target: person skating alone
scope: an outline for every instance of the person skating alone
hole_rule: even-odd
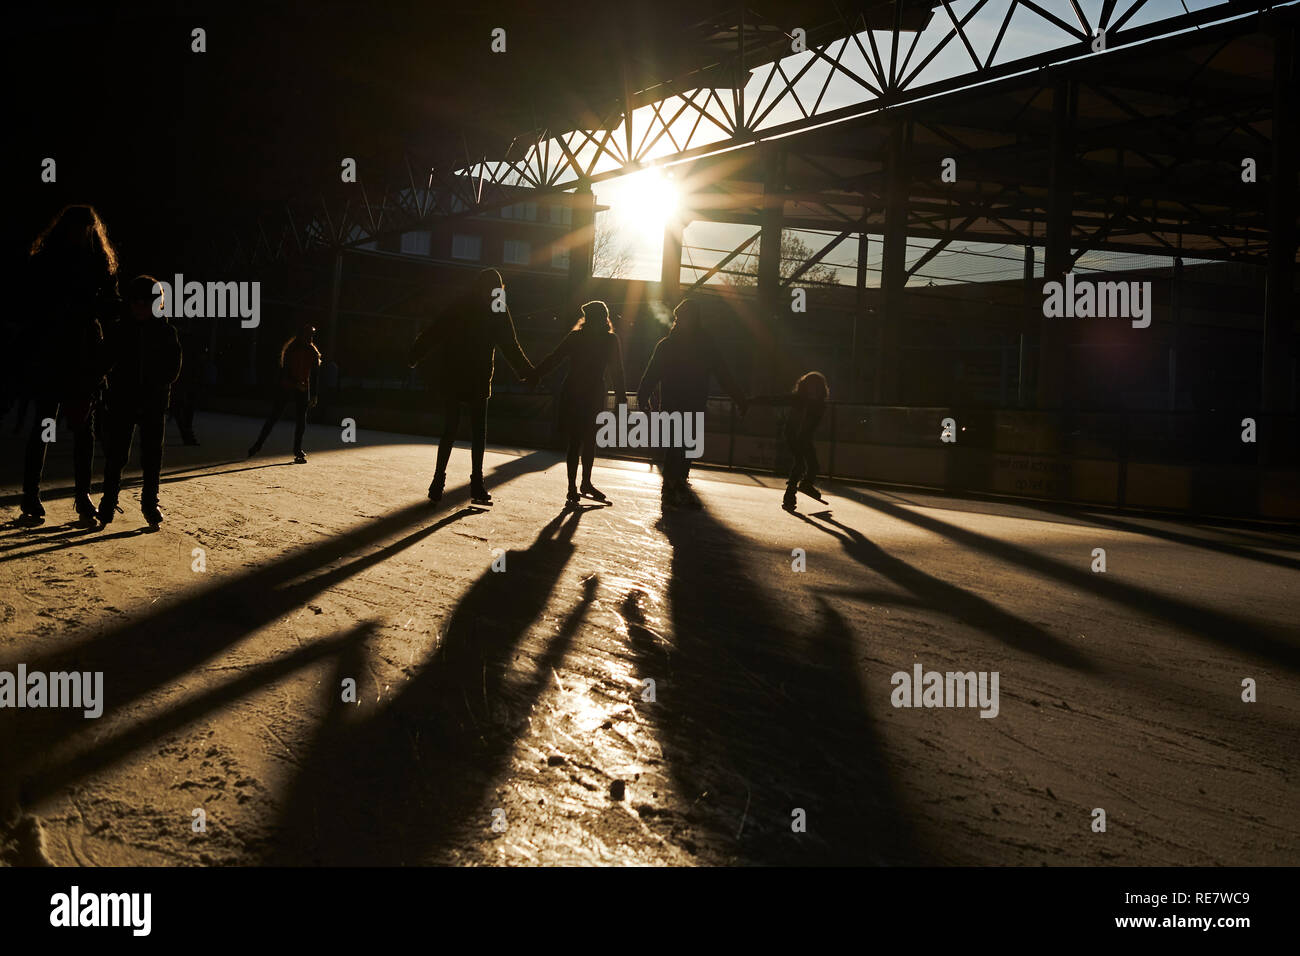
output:
[[[471,288],[457,297],[422,331],[411,348],[408,363],[412,369],[429,358],[433,391],[444,412],[444,428],[438,446],[435,473],[428,489],[429,500],[440,501],[445,491],[446,471],[459,426],[462,403],[469,407],[471,426],[471,499],[476,503],[491,503],[483,478],[487,407],[491,395],[495,352],[499,348],[520,380],[525,380],[534,369],[519,345],[513,321],[506,304],[504,283],[497,270],[485,269],[478,274]]]
[[[567,439],[568,502],[577,503],[583,495],[603,502],[608,500],[606,495],[594,486],[591,479],[595,456],[598,413],[605,410],[607,373],[618,405],[626,402],[626,387],[619,339],[614,332],[606,303],[592,300],[582,305],[582,317],[551,354],[538,365],[528,381],[533,385],[563,362],[568,361],[568,371],[561,389],[559,401],[560,422]],[[576,484],[579,460],[582,466],[582,486]]]
[[[96,211],[89,205],[72,205],[64,208],[38,237],[30,250],[25,288],[30,298],[19,347],[24,395],[34,399],[35,418],[26,446],[21,513],[25,523],[40,524],[46,515],[39,494],[50,430],[61,414],[73,432],[74,506],[82,524],[93,524],[97,514],[90,497],[94,439],[94,413],[108,365],[103,326],[115,318],[122,305],[117,290],[118,256]]]
[[[316,330],[310,323],[303,323],[295,336],[287,341],[282,348],[279,361],[280,377],[271,410],[258,437],[249,450],[249,458],[257,455],[289,402],[293,401],[295,410],[294,463],[303,464],[307,461],[303,448],[307,411],[317,404],[318,371],[321,364],[321,353],[312,340]]]
[[[797,507],[797,490],[819,501],[825,500],[814,483],[819,471],[819,465],[813,440],[813,436],[823,416],[829,396],[828,384],[823,374],[815,370],[802,375],[788,395],[755,398],[752,403],[790,407],[783,432],[793,457],[782,507],[793,512]]]
[[[669,334],[658,342],[644,371],[637,392],[639,409],[649,411],[654,407],[653,396],[657,386],[660,396],[657,409],[669,413],[695,414],[706,412],[711,374],[715,376],[734,400],[741,415],[746,413],[747,399],[730,372],[721,351],[703,325],[698,304],[686,299],[676,307]],[[662,466],[664,503],[696,508],[702,506],[688,484],[691,458],[686,457],[684,447],[665,448]]]
[[[154,314],[156,278],[146,275],[134,278],[127,287],[125,314],[109,328],[107,338],[111,368],[108,375],[106,410],[107,451],[102,494],[97,516],[102,525],[110,524],[117,511],[122,476],[137,425],[140,433],[140,457],[142,473],[141,510],[146,521],[155,528],[163,519],[158,500],[166,421],[171,387],[181,372],[182,354],[178,335],[166,317]]]

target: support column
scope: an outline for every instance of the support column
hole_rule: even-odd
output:
[[[583,302],[587,300],[592,276],[595,232],[595,203],[590,180],[583,180],[578,185],[572,201],[572,218],[571,223],[568,278],[568,296],[570,308],[575,309]]]
[[[1171,413],[1177,410],[1178,359],[1181,341],[1181,319],[1183,268],[1183,259],[1177,256],[1174,261],[1173,278],[1171,287],[1170,310],[1172,328],[1168,362],[1168,409]]]
[[[1070,267],[1073,201],[1072,184],[1073,146],[1077,91],[1073,81],[1061,80],[1056,83],[1053,92],[1053,117],[1049,151],[1049,183],[1044,281],[1063,282],[1065,273]],[[1059,409],[1069,399],[1067,349],[1072,337],[1066,324],[1070,319],[1043,317],[1041,321],[1037,391],[1039,409]]]
[[[343,253],[341,248],[335,251],[332,270],[330,298],[327,312],[324,357],[324,361],[333,361],[338,365],[338,312],[343,270]]]
[[[784,200],[782,194],[782,156],[776,148],[772,147],[766,151],[763,161],[764,176],[763,205],[760,217],[761,229],[758,268],[758,292],[766,312],[770,315],[780,291],[781,242]]]
[[[760,216],[760,230],[757,285],[760,320],[767,334],[768,347],[763,361],[757,364],[753,386],[764,390],[777,388],[783,376],[782,362],[786,348],[790,316],[788,298],[782,301],[781,276],[781,244],[784,207],[783,184],[784,158],[778,147],[768,146],[763,157],[763,204]]]
[[[1283,26],[1275,37],[1274,83],[1270,189],[1270,230],[1266,277],[1261,400],[1263,411],[1285,412],[1294,409],[1292,309],[1297,245],[1297,171],[1295,103],[1294,85],[1297,81],[1295,59],[1295,27]]]
[[[852,338],[850,354],[850,379],[853,396],[865,397],[865,389],[862,381],[863,369],[860,353],[861,341],[860,329],[864,327],[866,316],[866,281],[868,269],[869,237],[865,230],[865,214],[864,216],[864,231],[859,234],[855,291],[855,305],[852,329]]]
[[[1018,374],[1016,407],[1024,409],[1027,398],[1026,380],[1027,372],[1026,336],[1035,323],[1035,314],[1041,314],[1040,299],[1034,286],[1034,273],[1036,261],[1034,247],[1027,244],[1024,249],[1023,283],[1022,288],[1024,312],[1018,337]]]
[[[680,216],[675,213],[667,218],[664,225],[661,270],[661,290],[662,300],[669,309],[675,308],[681,297],[681,266],[684,225]]]
[[[878,334],[874,399],[879,404],[895,404],[901,401],[901,349],[903,330],[903,290],[906,283],[906,233],[909,189],[907,167],[911,129],[909,122],[899,121],[895,125],[889,140],[885,169],[885,219],[881,276],[881,309],[878,318]]]

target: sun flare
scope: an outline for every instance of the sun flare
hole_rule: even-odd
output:
[[[669,217],[678,207],[679,198],[676,184],[671,176],[658,169],[646,169],[621,179],[618,197],[610,205],[623,226],[634,231],[647,240],[656,241],[660,240]]]

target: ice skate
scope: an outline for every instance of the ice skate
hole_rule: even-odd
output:
[[[117,497],[106,495],[102,498],[97,511],[96,516],[101,528],[105,527],[113,521],[116,513],[120,513],[121,509],[117,505]]]
[[[19,523],[30,526],[36,526],[44,523],[45,517],[45,510],[39,498],[39,493],[24,495],[20,507]]]
[[[152,527],[157,528],[163,521],[163,515],[156,502],[155,503],[142,504],[142,513],[147,523]]]
[[[97,514],[95,506],[91,501],[89,495],[84,493],[78,493],[74,499],[74,505],[78,518],[78,523],[84,526],[89,526],[95,523],[97,519]]]
[[[439,502],[442,498],[445,490],[445,475],[436,474],[430,484],[428,491],[428,496],[429,500],[435,503]]]
[[[471,486],[470,493],[471,501],[476,504],[488,504],[492,502],[492,497],[485,487],[482,477],[471,478]]]
[[[581,495],[603,502],[608,501],[607,496],[597,488],[588,480],[583,482],[580,489]]]
[[[819,501],[825,500],[819,489],[814,486],[810,481],[806,480],[799,483],[797,487],[798,491]]]

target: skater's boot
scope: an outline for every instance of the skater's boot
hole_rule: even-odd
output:
[[[822,500],[822,496],[819,490],[814,486],[810,480],[805,480],[798,483],[797,490],[815,499]]]
[[[577,504],[582,499],[577,488],[571,485],[568,489],[566,500],[568,504]]]
[[[445,474],[437,473],[432,480],[428,490],[428,498],[435,503],[440,501],[443,496],[445,488]]]
[[[45,517],[45,510],[39,496],[39,491],[38,492],[24,493],[20,507],[21,515],[24,522],[32,524],[39,524],[43,522]]]
[[[143,517],[149,525],[156,527],[163,522],[163,515],[158,506],[155,500],[150,502],[142,502],[141,508]]]
[[[471,476],[471,488],[470,493],[472,501],[478,503],[491,503],[492,497],[484,485],[483,476]]]
[[[102,526],[106,526],[112,522],[116,513],[120,513],[121,509],[117,507],[117,496],[113,495],[105,494],[101,499],[97,512],[97,518]]]
[[[607,496],[593,485],[589,479],[582,481],[581,490],[581,494],[602,502],[607,501]]]
[[[96,508],[90,499],[89,494],[85,492],[77,492],[74,498],[74,506],[78,516],[79,520],[82,524],[93,524],[97,518]]]
[[[248,457],[251,458],[256,456],[260,451],[262,446],[260,440],[251,445],[248,451]]]
[[[786,510],[794,512],[797,508],[796,486],[787,486],[783,499],[782,507]]]
[[[295,451],[294,462],[298,464],[304,464],[308,461],[304,452],[300,449]]]

